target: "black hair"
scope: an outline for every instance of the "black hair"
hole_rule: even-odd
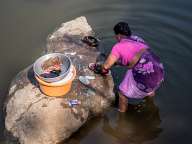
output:
[[[119,34],[121,34],[127,36],[131,36],[131,31],[129,27],[128,23],[124,22],[120,22],[116,24],[113,29],[116,35]]]

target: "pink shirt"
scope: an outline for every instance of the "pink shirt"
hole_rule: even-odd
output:
[[[131,61],[134,56],[142,49],[148,48],[148,46],[146,44],[132,40],[128,39],[122,39],[121,41],[114,45],[112,49],[111,54],[117,58],[121,63],[123,65],[128,65],[129,61]]]

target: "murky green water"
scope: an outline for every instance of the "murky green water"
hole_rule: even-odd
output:
[[[104,117],[94,119],[90,121],[67,142],[73,144],[139,144],[143,143],[166,144],[171,144],[190,143],[192,134],[191,131],[191,122],[192,118],[191,111],[191,77],[192,66],[191,62],[192,54],[192,30],[191,26],[192,22],[192,1],[188,0],[97,0],[0,0],[0,51],[0,94],[2,102],[9,84],[14,75],[31,63],[40,55],[43,49],[47,35],[51,33],[58,26],[62,23],[82,15],[86,16],[89,22],[94,29],[102,38],[105,49],[108,52],[114,42],[112,29],[114,24],[121,20],[129,22],[133,32],[141,36],[150,44],[152,48],[161,58],[165,66],[166,72],[166,80],[162,87],[158,92],[155,98],[155,105],[151,104],[147,110],[142,113],[130,112],[125,115],[120,115],[113,107]],[[0,116],[0,138],[3,144],[3,118],[1,109]]]

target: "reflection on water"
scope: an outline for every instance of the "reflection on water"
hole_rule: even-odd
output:
[[[91,144],[96,144],[100,143],[105,144],[111,144],[115,143],[122,144],[138,144],[143,143],[147,141],[150,141],[158,137],[158,135],[163,131],[160,127],[161,120],[160,119],[159,110],[152,99],[146,99],[145,103],[143,104],[144,106],[141,112],[139,112],[135,110],[136,106],[132,105],[129,106],[129,111],[126,113],[119,113],[116,109],[112,108],[103,116],[91,120],[84,126],[80,129],[80,131],[73,135],[70,139],[65,142],[68,144],[78,144],[82,143],[87,144],[93,143]],[[90,137],[92,138],[85,138],[87,137],[91,136]],[[99,138],[97,140],[97,137],[101,137]]]
[[[147,109],[140,113],[134,111],[127,114],[118,113],[117,116],[116,126],[114,127],[110,126],[108,117],[105,118],[104,121],[103,131],[108,134],[118,139],[118,143],[123,143],[121,144],[130,143],[140,143],[151,140],[157,137],[162,130],[159,128],[160,124],[160,118],[158,109],[155,105],[151,105],[150,108],[151,109]]]

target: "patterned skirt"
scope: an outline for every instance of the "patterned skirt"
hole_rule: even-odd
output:
[[[154,54],[151,50],[148,50],[144,52],[141,57],[137,64],[131,69],[128,70],[124,78],[119,87],[120,90],[122,94],[123,94],[129,98],[144,98],[144,97],[149,95],[152,92],[159,88],[160,85],[164,79],[164,70],[163,65],[160,61],[159,57]]]

